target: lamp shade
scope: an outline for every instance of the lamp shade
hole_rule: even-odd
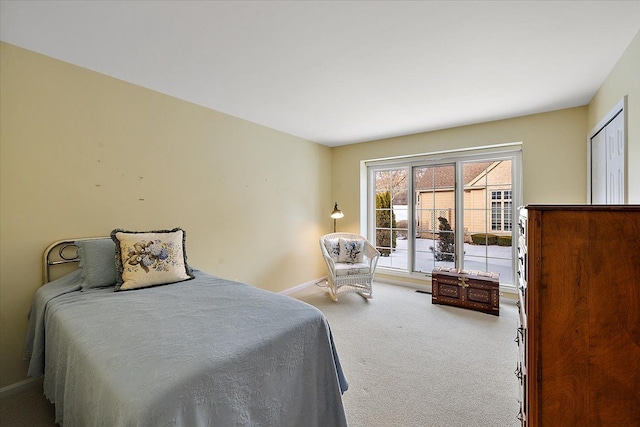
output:
[[[344,215],[342,211],[338,209],[337,201],[334,206],[334,208],[330,216],[334,219],[339,219],[344,217]]]

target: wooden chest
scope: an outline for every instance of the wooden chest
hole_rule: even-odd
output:
[[[442,304],[466,308],[499,316],[499,273],[494,273],[477,271],[443,267],[436,267],[432,272],[432,303],[437,304]]]

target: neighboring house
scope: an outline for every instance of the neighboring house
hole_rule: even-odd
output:
[[[463,206],[465,218],[465,241],[469,241],[472,233],[489,233],[499,235],[511,235],[513,224],[511,161],[498,161],[493,162],[470,163],[465,166],[464,173],[464,195]],[[454,176],[455,171],[454,166],[434,167],[432,185],[424,186],[416,192],[417,202],[417,235],[421,238],[432,238],[438,231],[439,223],[438,218],[443,217],[447,219],[453,229],[455,225]]]

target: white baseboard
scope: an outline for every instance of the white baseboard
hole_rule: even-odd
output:
[[[387,278],[389,276],[382,278],[375,277],[374,281],[407,287],[423,291],[431,292],[431,285],[427,284],[423,285],[405,281],[400,280],[396,280]],[[518,294],[518,290],[516,286],[509,284],[501,284],[499,289],[501,295],[506,296],[510,298],[517,298]]]
[[[385,278],[374,277],[374,283],[377,282],[385,283],[407,287],[418,290],[426,291],[431,292],[431,285],[422,285],[404,281]],[[318,284],[327,281],[327,276],[326,276],[310,281],[279,292],[280,294],[289,295],[302,290],[310,286]]]
[[[309,281],[285,290],[279,292],[280,294],[289,295],[302,290],[310,286],[317,285],[315,284],[321,283],[327,280],[327,276],[326,276],[310,281]]]
[[[8,397],[14,394],[27,389],[42,385],[43,377],[36,378],[29,378],[25,380],[0,388],[0,398]]]
[[[518,288],[514,285],[508,285],[502,284],[504,285],[500,285],[500,292],[503,294],[507,294],[511,297],[515,297],[517,300],[518,294]]]
[[[374,283],[377,282],[385,283],[395,285],[406,287],[413,289],[429,292],[431,292],[431,285],[429,280],[429,284],[424,284],[424,285],[406,281],[392,279],[387,276],[383,278],[375,276],[374,279]]]

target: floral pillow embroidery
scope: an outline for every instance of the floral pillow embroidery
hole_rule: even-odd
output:
[[[136,243],[127,249],[127,259],[125,268],[129,271],[135,270],[138,266],[147,273],[152,269],[156,271],[169,271],[169,267],[178,265],[180,263],[176,258],[176,249],[173,242],[164,243],[159,240],[152,240],[148,242],[142,241]]]
[[[364,240],[360,239],[348,239],[340,238],[339,241],[340,250],[339,257],[339,262],[354,263],[359,263],[363,261]]]

